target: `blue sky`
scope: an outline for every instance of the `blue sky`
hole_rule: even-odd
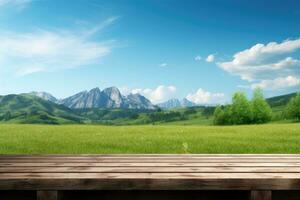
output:
[[[60,98],[66,97],[80,91],[97,87],[101,89],[111,86],[118,86],[123,93],[138,92],[157,103],[173,97],[181,98],[185,97],[197,103],[204,104],[228,102],[232,93],[236,91],[244,91],[250,96],[252,89],[259,86],[263,88],[267,97],[296,91],[300,89],[300,20],[299,1],[295,0],[254,0],[250,1],[232,0],[183,1],[175,0],[63,0],[0,0],[0,94],[18,93],[33,91],[46,91]]]

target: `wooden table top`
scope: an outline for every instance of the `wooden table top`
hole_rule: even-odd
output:
[[[20,189],[25,190],[289,190],[300,190],[300,155],[199,155],[193,154],[181,155],[128,155],[121,155],[8,155],[0,155],[0,190],[16,190]]]

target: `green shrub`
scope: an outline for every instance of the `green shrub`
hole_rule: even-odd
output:
[[[214,124],[219,125],[230,125],[234,124],[238,125],[240,124],[265,123],[270,121],[272,117],[272,111],[269,105],[264,98],[263,93],[261,89],[258,88],[254,90],[253,99],[249,101],[244,93],[238,92],[235,93],[232,98],[232,104],[230,105],[223,106],[223,108],[219,106],[215,109],[214,114]]]
[[[247,98],[245,94],[240,92],[236,92],[233,96],[232,100],[231,111],[231,118],[232,124],[250,124],[252,121],[252,111],[250,103]]]
[[[262,91],[260,88],[256,88],[258,89],[255,89],[253,94],[253,98],[251,102],[252,111],[253,115],[253,123],[259,124],[268,122],[271,120],[272,116],[272,112],[271,108],[265,99]]]
[[[289,102],[286,108],[286,113],[287,117],[295,120],[300,121],[300,92],[298,92],[296,96],[297,97],[292,98]]]

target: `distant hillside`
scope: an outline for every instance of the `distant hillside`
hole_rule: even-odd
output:
[[[292,98],[296,96],[296,93],[290,93],[292,94],[288,94],[274,97],[270,98],[268,98],[266,99],[270,106],[272,107],[285,106],[290,100]]]
[[[158,112],[155,110],[151,110],[147,109],[143,110],[139,109],[113,109],[93,108],[89,108],[85,109],[76,109],[74,110],[78,115],[83,117],[87,119],[86,123],[90,123],[111,124],[143,124],[147,123],[146,121],[142,122],[141,118],[146,119],[141,115],[149,115],[147,114]]]
[[[64,106],[53,103],[42,99],[33,95],[27,94],[23,94],[21,95],[12,95],[0,96],[0,122],[23,123],[35,123],[50,124],[73,123],[80,123],[81,117],[77,116],[72,110]]]
[[[152,110],[156,110],[158,107],[164,109],[169,109],[183,108],[194,107],[198,105],[190,101],[185,98],[181,100],[177,99],[171,99],[165,102],[156,105],[156,106],[151,103],[148,99],[143,96],[139,94],[130,94],[126,96],[121,94],[118,88],[114,87],[110,87],[105,89],[101,91],[99,88],[95,88],[89,91],[84,91],[76,94],[67,98],[59,100],[50,94],[46,92],[32,92],[27,94],[33,95],[54,103],[61,104],[72,109],[88,109],[92,108],[107,109],[129,109],[140,110],[142,111],[147,109]],[[271,107],[277,107],[284,106],[288,103],[290,99],[296,95],[296,93],[289,94],[268,98],[266,99]]]
[[[60,104],[54,103],[50,100],[54,100],[49,93],[38,93],[40,97],[36,97],[37,93],[31,93],[31,94],[10,95],[0,96],[0,123],[14,123],[43,124],[55,124],[78,123],[91,123],[117,125],[155,124],[171,123],[174,124],[212,124],[213,116],[215,107],[211,106],[189,106],[189,102],[184,102],[188,104],[182,104],[183,101],[176,100],[169,102],[170,104],[166,105],[167,108],[176,107],[171,109],[160,109],[157,107],[152,107],[156,109],[148,109],[148,106],[140,106],[145,105],[154,106],[144,97],[137,94],[132,94],[121,100],[128,105],[130,104],[124,100],[129,99],[132,106],[123,107],[121,108],[81,108],[77,109],[77,105],[72,109]],[[296,93],[269,98],[267,100],[273,109],[273,121],[281,120],[284,107],[295,94]],[[100,90],[97,92],[98,88],[90,91],[91,98],[95,100]],[[93,101],[75,101],[80,105],[84,103],[85,107],[91,103],[96,103]],[[123,105],[121,101],[116,101],[113,105],[118,102],[118,105]],[[118,96],[116,92],[117,96],[113,95],[113,99],[117,100]],[[183,108],[179,106],[187,105]],[[105,91],[110,94],[110,91]],[[97,95],[91,95],[91,93],[95,94]]]
[[[127,125],[150,124],[178,123],[186,124],[184,123],[195,124],[209,124],[212,120],[212,116],[214,111],[214,107],[196,106],[198,107],[193,107],[181,108],[169,110],[160,110],[162,109],[154,110],[126,109],[94,109],[96,108],[88,109],[76,109],[75,112],[79,115],[89,120],[87,123],[95,123],[115,125]]]

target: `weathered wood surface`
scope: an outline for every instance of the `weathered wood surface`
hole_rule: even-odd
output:
[[[75,155],[4,155],[0,157],[0,190],[255,190],[259,191],[266,190],[300,190],[300,155]]]

